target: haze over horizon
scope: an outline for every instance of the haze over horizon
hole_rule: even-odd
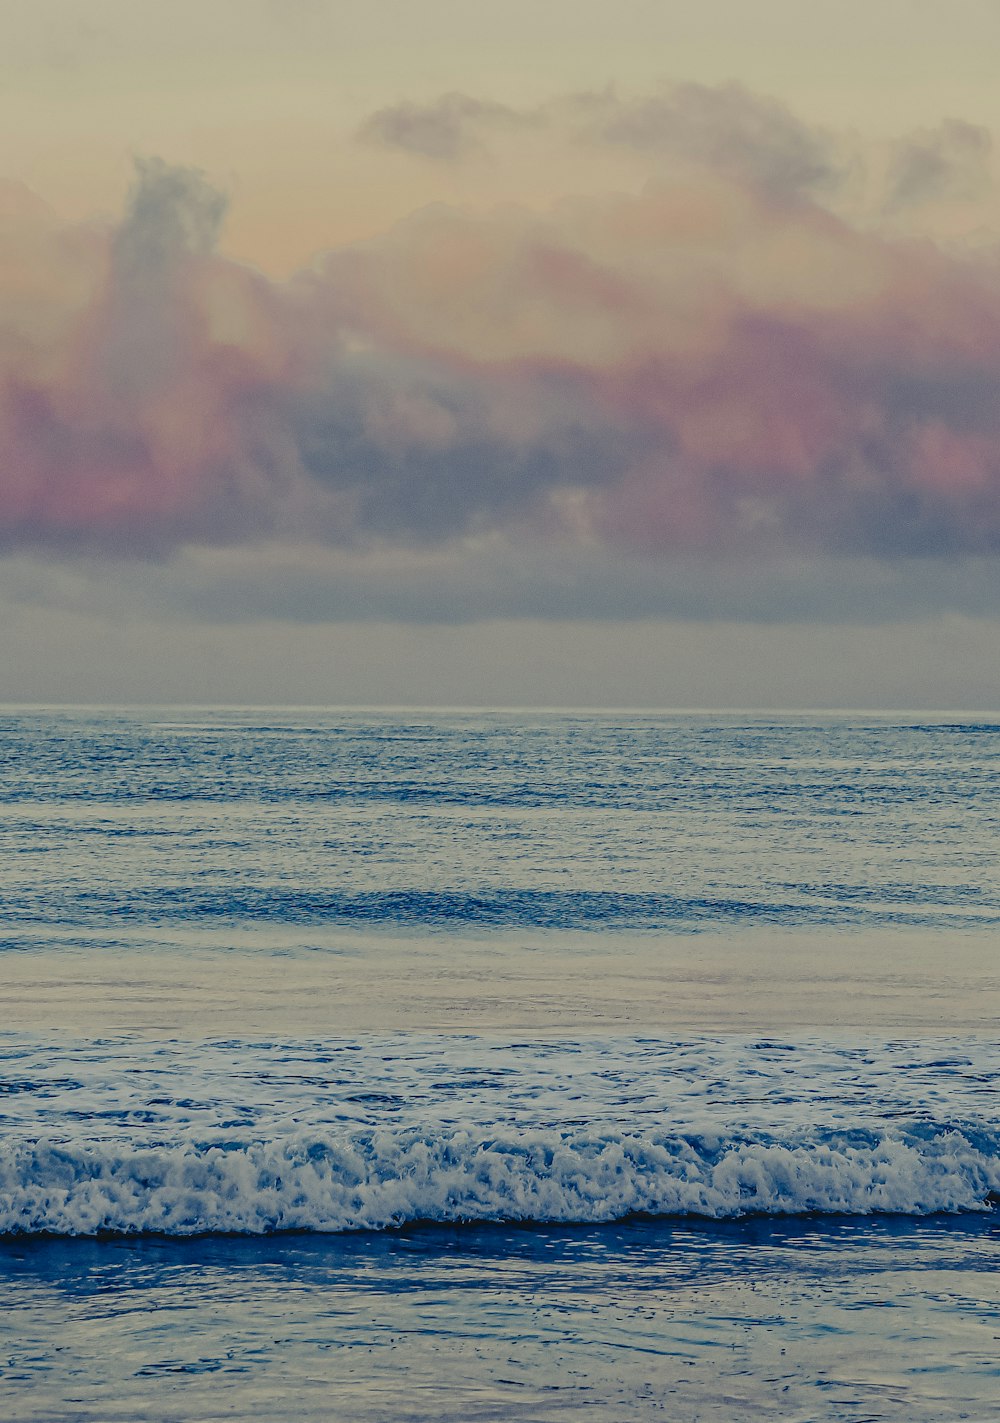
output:
[[[1000,205],[995,152],[1000,105],[990,61],[1000,42],[1000,11],[992,4],[740,3],[508,4],[502,16],[443,0],[407,5],[216,0],[211,5],[42,0],[5,10],[0,192],[0,697],[6,702],[318,702],[323,704],[991,708],[1000,703]]]

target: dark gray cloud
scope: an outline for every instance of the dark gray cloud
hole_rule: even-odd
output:
[[[229,205],[226,195],[198,169],[169,164],[159,157],[136,157],[135,175],[127,197],[125,214],[115,233],[112,249],[113,262],[122,279],[147,283],[171,268],[178,259],[189,253],[204,255],[214,250]]]
[[[193,259],[208,257],[213,252],[227,212],[228,198],[197,169],[167,164],[161,158],[136,158],[135,175],[127,197],[126,211],[111,241],[109,278],[104,301],[101,358],[103,372],[112,391],[119,396],[133,396],[163,387],[186,357],[185,332],[190,325],[191,303],[186,284],[186,265]]]
[[[992,181],[991,165],[993,150],[992,136],[986,128],[955,119],[948,119],[935,129],[923,130],[902,139],[893,147],[886,176],[886,210],[893,212],[928,201],[947,199],[970,199],[980,196]]]
[[[586,390],[564,377],[542,371],[508,378],[499,398],[524,412],[526,429],[521,437],[497,411],[498,396],[472,372],[435,372],[428,364],[384,355],[374,357],[344,356],[331,371],[328,383],[288,402],[282,412],[303,469],[320,490],[332,492],[342,534],[355,541],[377,536],[413,543],[435,542],[545,516],[547,496],[564,487],[599,489],[620,475],[654,442],[647,428],[604,418],[589,407]]]
[[[358,137],[363,142],[400,150],[439,162],[454,162],[482,147],[482,133],[489,128],[519,126],[528,121],[527,116],[505,105],[480,100],[460,92],[452,92],[428,103],[403,102],[380,109],[369,116],[358,129]]]
[[[718,87],[684,82],[650,96],[623,99],[612,91],[570,100],[579,117],[579,134],[602,142],[630,147],[650,154],[688,160],[774,193],[785,195],[825,188],[843,180],[845,167],[832,137],[817,127],[806,124],[781,103],[732,82]]]
[[[613,89],[577,94],[521,110],[454,92],[428,103],[403,102],[374,112],[359,129],[360,139],[448,163],[484,149],[488,133],[528,126],[558,134],[573,141],[630,148],[655,158],[689,161],[775,194],[790,195],[832,187],[844,178],[848,166],[831,135],[798,119],[786,106],[734,83],[717,86],[688,83],[666,86],[650,96],[622,97]]]
[[[403,558],[386,543],[361,556],[313,549],[310,556],[266,548],[224,558],[192,557],[150,565],[80,561],[67,567],[22,557],[0,565],[0,600],[118,617],[129,616],[219,624],[275,620],[289,623],[394,622],[426,625],[538,619],[603,623],[643,620],[873,626],[947,614],[981,619],[1000,617],[1000,583],[992,558],[914,558],[891,562],[872,557],[704,560],[683,554],[670,559],[640,559],[599,549],[527,538],[523,542],[475,541],[442,557]]]

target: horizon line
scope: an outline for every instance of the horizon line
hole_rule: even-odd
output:
[[[651,704],[614,705],[446,703],[372,703],[189,701],[118,701],[86,702],[33,700],[0,702],[0,712],[49,711],[141,711],[164,710],[207,711],[366,712],[392,712],[454,714],[566,714],[589,715],[635,714],[669,716],[696,715],[734,715],[921,716],[1000,717],[1000,708],[896,706],[892,707],[800,705],[762,706],[709,705],[671,706]]]

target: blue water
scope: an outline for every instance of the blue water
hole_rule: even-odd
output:
[[[945,721],[899,725],[885,719],[746,721],[731,717],[326,714],[174,713],[155,715],[67,714],[0,718],[0,779],[4,792],[2,887],[8,924],[99,925],[110,928],[185,920],[445,927],[681,928],[751,923],[860,926],[902,922],[944,927],[1000,922],[997,808],[1000,785],[1000,724]]]
[[[0,1259],[8,1306],[0,1323],[0,1378],[10,1419],[571,1417],[982,1418],[996,1389],[1000,1078],[996,951],[1000,912],[1000,723],[966,718],[173,710],[7,712],[0,719],[0,964],[7,1007],[0,1037]]]

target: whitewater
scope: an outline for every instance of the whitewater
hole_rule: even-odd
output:
[[[4,1155],[0,1164],[0,1231],[55,1234],[378,1230],[418,1221],[597,1222],[643,1215],[849,1214],[987,1211],[1000,1184],[1000,1055],[996,1044],[939,1041],[873,1046],[863,1040],[777,1042],[594,1040],[531,1046],[418,1035],[342,1043],[206,1043],[195,1052],[174,1042],[134,1041],[63,1045],[9,1044],[0,1054],[6,1098]]]

